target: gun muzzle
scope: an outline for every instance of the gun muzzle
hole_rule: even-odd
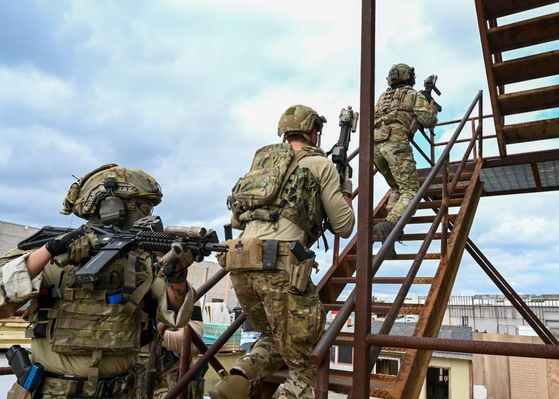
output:
[[[183,237],[193,239],[202,239],[206,236],[207,230],[202,227],[191,227],[173,226],[169,226],[164,229],[164,233],[175,235],[179,237]]]

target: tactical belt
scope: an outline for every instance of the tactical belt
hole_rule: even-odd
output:
[[[112,397],[127,390],[133,391],[134,389],[136,368],[132,367],[128,372],[116,376],[108,377],[100,377],[99,379],[93,396],[84,396],[84,383],[88,381],[88,377],[76,377],[60,374],[48,372],[44,372],[44,379],[61,380],[68,385],[72,382],[76,382],[73,392],[67,392],[67,394],[71,394],[75,397],[108,398]],[[42,399],[43,393],[40,392],[42,387],[40,386],[34,397],[36,399]]]
[[[289,249],[291,242],[282,242],[275,240],[262,240],[262,248],[263,270],[288,270],[289,266],[288,262],[277,262],[277,258],[280,256],[284,256],[288,257],[291,253]]]

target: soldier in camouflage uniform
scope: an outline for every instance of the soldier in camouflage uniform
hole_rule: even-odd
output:
[[[177,383],[179,374],[180,358],[184,334],[184,328],[180,328],[176,331],[172,331],[160,325],[160,330],[164,329],[162,343],[163,347],[161,371],[156,377],[156,382],[153,399],[163,399],[167,394]],[[186,399],[202,399],[204,392],[204,373],[200,373],[187,387]],[[204,328],[201,305],[198,300],[194,305],[192,315],[189,324],[198,336],[203,337]],[[193,343],[191,346],[191,354],[192,358],[196,357],[199,352],[198,348]]]
[[[31,337],[31,350],[34,362],[41,363],[45,367],[44,379],[32,396],[46,399],[69,398],[138,398],[143,396],[144,369],[137,367],[137,357],[140,347],[152,339],[152,327],[156,319],[174,328],[187,325],[191,315],[195,293],[186,280],[187,267],[193,262],[192,252],[178,244],[173,244],[171,267],[165,275],[155,267],[155,253],[134,249],[111,264],[95,283],[78,284],[73,277],[78,266],[90,258],[90,249],[98,246],[99,240],[90,228],[96,225],[115,225],[125,230],[130,228],[136,220],[151,214],[153,207],[161,202],[162,195],[160,187],[154,179],[143,171],[110,164],[96,169],[72,185],[64,201],[63,214],[74,214],[89,221],[86,225],[63,236],[49,241],[43,246],[33,251],[12,250],[0,258],[0,284],[2,292],[0,300],[0,317],[7,317],[31,299],[31,303],[23,316],[31,323],[25,335]],[[16,381],[7,398],[31,398],[32,394],[26,391]]]
[[[374,163],[386,180],[392,191],[386,208],[388,213],[386,220],[374,226],[374,233],[384,242],[418,191],[420,186],[410,141],[420,124],[427,129],[435,126],[437,122],[437,107],[429,103],[425,96],[412,88],[415,83],[415,73],[413,68],[405,64],[392,65],[387,80],[390,87],[381,95],[375,107],[374,114]],[[386,259],[396,259],[396,253],[392,247]]]
[[[247,399],[260,381],[277,371],[285,361],[289,369],[289,374],[283,386],[275,394],[280,399],[315,398],[316,367],[308,359],[324,331],[325,314],[314,285],[310,277],[312,269],[317,266],[312,256],[299,264],[288,248],[296,241],[306,247],[312,246],[319,235],[323,218],[327,215],[334,231],[345,239],[351,234],[355,220],[351,205],[351,179],[346,179],[343,188],[334,166],[318,146],[323,124],[326,120],[309,107],[295,105],[285,111],[279,120],[278,135],[283,138],[283,143],[264,147],[257,151],[251,169],[237,184],[228,200],[228,205],[233,213],[232,226],[243,231],[237,239],[228,241],[229,249],[225,262],[220,262],[229,270],[238,300],[254,329],[262,333],[253,346],[249,355],[244,356],[234,365],[229,376],[220,381],[209,393],[212,399]]]

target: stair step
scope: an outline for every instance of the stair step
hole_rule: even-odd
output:
[[[473,173],[471,172],[465,172],[460,175],[459,181],[470,181],[472,177]],[[442,184],[443,180],[443,176],[435,176],[431,184]],[[449,182],[453,180],[455,176],[453,173],[449,178]],[[419,180],[421,184],[427,179],[425,178],[420,178]]]
[[[428,224],[426,223],[432,224],[434,221],[436,216],[415,216],[407,223],[410,224]],[[449,217],[449,221],[454,222],[457,216],[456,214],[450,214]],[[373,224],[381,223],[381,222],[385,220],[381,218],[377,218],[373,219]]]
[[[513,60],[497,63],[493,65],[494,76],[496,85],[501,85],[525,81],[527,80],[545,77],[559,74],[559,50],[556,50],[535,55],[519,58]]]
[[[349,394],[353,385],[353,375],[352,371],[330,369],[329,374],[329,390],[338,393]],[[371,374],[370,395],[374,397],[383,398],[388,398],[396,377],[387,375],[377,374]],[[287,377],[288,370],[279,370],[272,375],[266,378],[266,381],[278,384],[283,383]]]
[[[404,234],[400,236],[399,241],[424,241],[428,234],[424,233],[418,233],[416,234]],[[433,237],[433,239],[440,239],[441,237],[441,233],[435,233]],[[378,242],[382,241],[376,236],[373,236],[373,240],[374,242]]]
[[[442,194],[442,186],[440,187],[436,187],[430,188],[426,191],[425,196],[432,196],[437,195],[441,196]],[[469,185],[456,185],[455,189],[453,194],[459,193],[463,193],[468,189]]]
[[[405,277],[374,277],[372,281],[373,284],[395,284],[400,285],[404,283]],[[329,281],[334,284],[356,284],[356,277],[331,277]],[[431,284],[433,279],[432,277],[418,277],[413,279],[413,284]]]
[[[489,44],[492,54],[499,53],[555,40],[559,38],[559,12],[550,14],[502,26],[489,29],[487,35]]]
[[[423,308],[423,304],[403,304],[398,314],[407,315],[420,315]],[[377,314],[386,314],[390,309],[393,303],[388,303],[374,302],[371,308],[371,312]],[[344,303],[340,302],[330,304],[323,304],[325,311],[331,311],[340,310]]]
[[[556,3],[558,0],[527,0],[505,1],[491,1],[485,0],[483,3],[483,7],[485,11],[485,16],[488,20],[513,14],[532,9],[551,4]]]
[[[509,115],[558,107],[559,105],[559,85],[552,86],[506,94],[499,95],[497,99],[498,105],[500,110],[503,115]]]
[[[434,201],[428,201],[420,202],[418,209],[425,209],[440,208],[442,204],[442,200],[438,200]],[[451,206],[460,206],[464,200],[460,198],[457,199],[450,199],[448,205]]]
[[[397,254],[396,260],[415,260],[417,254],[411,253],[409,254]],[[424,257],[425,260],[439,260],[442,254],[438,253],[427,253]],[[345,260],[351,261],[355,261],[356,259],[356,255],[352,254],[345,256]],[[373,255],[374,259],[375,255]]]
[[[545,120],[509,125],[503,127],[503,133],[506,144],[519,143],[544,139],[555,138],[559,137],[559,118],[554,118]]]

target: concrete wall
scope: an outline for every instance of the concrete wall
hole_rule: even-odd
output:
[[[229,274],[228,274],[209,291],[206,296],[206,304],[214,302],[223,302],[231,310],[239,305],[231,282]],[[214,262],[204,261],[199,263],[195,263],[189,267],[188,278],[194,288],[198,288],[214,274],[218,271],[222,269],[220,265]]]
[[[0,221],[0,255],[1,255],[17,246],[17,243],[28,237],[38,231],[39,229],[33,227],[10,223],[8,222]]]
[[[542,399],[552,399],[559,398],[559,360],[554,360],[473,354],[474,385],[484,385],[487,389],[487,399],[531,399],[535,398]],[[476,333],[473,340],[512,342],[539,344],[543,344],[539,337],[532,337],[497,334],[486,334]]]

